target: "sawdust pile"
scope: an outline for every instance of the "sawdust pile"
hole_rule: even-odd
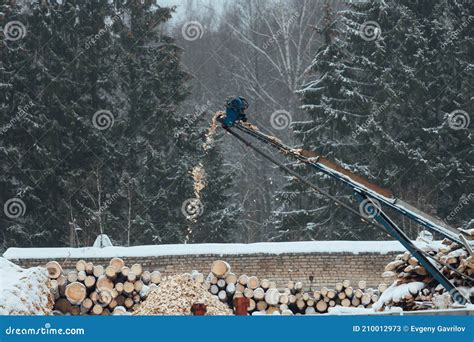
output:
[[[152,291],[144,302],[135,310],[134,315],[191,315],[191,306],[195,303],[203,303],[207,305],[207,315],[232,315],[232,312],[227,305],[219,301],[216,296],[209,293],[201,284],[194,281],[190,275],[186,274],[168,277],[161,282],[158,288]]]
[[[24,269],[12,263],[4,258],[0,258],[0,315],[50,315],[53,307],[53,300],[48,287],[48,273],[45,267],[36,267]]]

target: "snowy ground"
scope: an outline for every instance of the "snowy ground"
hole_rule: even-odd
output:
[[[50,313],[52,306],[52,301],[49,294],[49,290],[47,286],[48,278],[48,274],[46,269],[41,267],[35,267],[27,269],[23,269],[5,259],[0,257],[0,315],[23,315],[27,314],[34,315],[45,315]]]
[[[377,311],[373,308],[366,308],[348,307],[336,306],[328,309],[328,315],[373,315],[378,314],[382,315],[391,314],[399,314],[403,311],[400,307],[396,307],[389,309],[384,310],[386,311],[380,312]]]
[[[94,258],[131,257],[163,256],[170,255],[198,255],[207,254],[216,255],[239,254],[251,254],[260,253],[267,254],[300,253],[350,253],[354,254],[365,253],[372,253],[385,254],[391,252],[404,252],[405,248],[397,241],[305,241],[301,242],[286,242],[264,243],[242,244],[178,244],[156,245],[125,247],[105,247],[101,248],[95,247],[73,248],[10,248],[2,255],[7,259],[11,260],[20,259],[30,259],[83,258],[81,259]]]

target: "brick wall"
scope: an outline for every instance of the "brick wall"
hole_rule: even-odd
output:
[[[394,259],[396,252],[386,254],[374,253],[290,253],[274,255],[270,254],[240,254],[220,256],[211,254],[149,257],[125,257],[126,264],[141,263],[146,270],[158,270],[165,275],[169,275],[178,273],[189,272],[195,269],[206,274],[208,273],[213,260],[220,259],[226,260],[231,265],[233,273],[240,274],[256,275],[260,278],[265,278],[275,281],[280,288],[290,279],[304,282],[305,288],[309,287],[309,276],[314,276],[312,287],[333,286],[337,282],[347,279],[356,284],[359,280],[366,280],[369,286],[376,286],[382,281],[381,274],[386,264]],[[19,259],[21,260],[10,260],[21,266],[26,267],[45,265],[45,259]],[[65,269],[74,268],[77,259],[56,259]],[[109,259],[86,259],[96,264],[107,264]]]

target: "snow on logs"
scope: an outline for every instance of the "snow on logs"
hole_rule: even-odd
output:
[[[386,307],[400,307],[406,311],[411,311],[431,309],[445,309],[453,304],[449,294],[445,291],[444,287],[438,284],[427,271],[423,266],[419,264],[418,260],[408,252],[396,256],[394,261],[387,264],[383,275],[391,278],[395,276],[395,280],[389,288],[383,286],[379,286],[380,292],[384,292],[374,309],[382,310]],[[474,258],[468,249],[460,245],[446,239],[440,242],[428,242],[423,248],[430,256],[441,263],[441,271],[463,294],[467,299],[474,300],[474,288],[472,282],[470,283],[468,277],[474,277]]]

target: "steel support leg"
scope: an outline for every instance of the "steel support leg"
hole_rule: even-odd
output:
[[[430,262],[428,258],[418,251],[418,249],[403,231],[381,210],[374,210],[373,215],[374,220],[383,225],[389,234],[400,242],[436,280],[448,291],[454,301],[465,305],[468,301],[458,290],[441,272],[437,267]],[[371,199],[361,192],[354,192],[355,196],[360,203],[368,203],[369,201],[373,203]]]

